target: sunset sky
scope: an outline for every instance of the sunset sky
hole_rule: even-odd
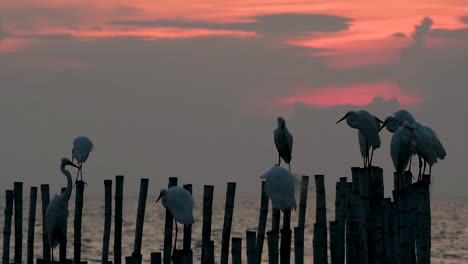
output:
[[[242,194],[257,194],[260,184],[259,176],[275,163],[277,158],[272,135],[278,114],[284,116],[294,137],[293,170],[304,175],[325,174],[329,191],[334,192],[334,183],[340,176],[350,176],[350,167],[361,165],[355,130],[336,122],[347,110],[366,109],[383,118],[401,108],[409,109],[420,122],[435,129],[448,152],[447,158],[434,166],[434,194],[444,196],[466,196],[468,181],[462,166],[468,163],[466,132],[468,84],[468,2],[459,0],[405,1],[245,1],[148,1],[33,0],[13,1],[0,0],[0,121],[0,153],[1,183],[8,186],[16,180],[25,181],[26,186],[50,182],[54,190],[65,184],[58,167],[61,156],[71,156],[72,139],[78,135],[88,135],[97,146],[83,172],[90,193],[101,193],[103,179],[124,173],[129,178],[126,187],[130,193],[137,193],[137,178],[150,177],[153,193],[166,184],[168,176],[178,176],[182,183],[215,184],[222,194],[226,181],[237,181]],[[375,164],[384,168],[387,195],[391,189],[393,166],[389,154],[390,135],[385,130],[382,135],[382,148],[376,151]]]

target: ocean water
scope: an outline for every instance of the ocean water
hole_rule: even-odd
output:
[[[432,248],[431,257],[432,263],[468,263],[468,198],[462,199],[440,199],[431,201],[432,219]],[[101,259],[104,222],[104,197],[98,196],[85,196],[82,225],[82,260],[86,260],[90,263],[99,263]],[[150,252],[163,251],[163,240],[165,211],[161,204],[155,204],[156,197],[150,195],[147,199],[144,227],[144,233],[142,247],[143,263],[150,263]],[[236,197],[235,203],[231,237],[242,237],[243,254],[244,262],[246,257],[246,249],[245,232],[249,230],[256,231],[258,222],[260,201],[260,197]],[[126,197],[124,200],[122,246],[123,263],[125,256],[130,256],[133,250],[135,225],[138,202],[138,197]],[[212,238],[215,242],[215,254],[216,262],[219,263],[221,238],[224,215],[224,197],[215,197],[213,203]],[[306,214],[305,245],[305,263],[312,263],[312,244],[313,224],[315,220],[315,196],[309,193],[308,206]],[[195,207],[194,212],[195,220],[192,237],[192,247],[194,255],[194,262],[200,263],[202,216],[202,197],[195,197]],[[42,219],[40,197],[39,193],[36,214],[34,254],[35,258],[42,258]],[[73,234],[74,198],[72,195],[69,210],[67,255],[70,259],[73,255]],[[24,197],[23,246],[23,259],[26,260],[27,220],[29,209],[29,197]],[[332,220],[334,216],[334,200],[327,199],[327,220]],[[109,254],[109,260],[113,260],[113,234],[114,224],[112,218],[111,236]],[[262,258],[264,264],[268,262],[267,243],[266,238]],[[179,224],[179,234],[178,247],[182,247],[182,226]],[[292,227],[297,225],[297,211],[292,213]],[[0,200],[0,211],[4,212],[4,196]],[[12,234],[10,240],[10,245],[14,245],[14,228],[12,224]],[[268,215],[267,232],[270,228],[271,222],[271,213]],[[11,263],[13,261],[13,246],[10,250]],[[0,220],[0,227],[4,226],[4,215]],[[291,252],[291,259],[294,260],[294,248]],[[0,248],[3,248],[3,239],[0,239]],[[56,248],[54,256],[58,257],[58,248]]]

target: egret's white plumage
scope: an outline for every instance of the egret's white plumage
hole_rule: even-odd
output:
[[[278,160],[278,164],[281,164],[281,159],[283,159],[285,163],[289,165],[289,172],[290,170],[290,165],[292,157],[293,137],[291,133],[289,131],[286,126],[285,121],[282,117],[278,117],[277,120],[278,126],[279,127],[274,130],[274,142],[279,155]]]
[[[410,124],[413,124],[411,123],[415,122],[415,118],[407,110],[403,109],[400,110],[394,113],[394,117],[398,123],[398,126],[403,126],[404,121],[406,121]]]
[[[376,123],[376,117],[372,115],[368,112],[364,110],[357,111],[350,111],[344,116],[336,122],[338,123],[345,119],[348,125],[353,128],[358,129],[362,134],[365,143],[364,148],[368,154],[365,155],[368,161],[368,166],[371,166],[372,161],[373,151],[381,146],[381,142],[379,134],[379,127]],[[372,153],[369,159],[369,153],[368,149],[372,149]]]
[[[90,153],[93,149],[94,145],[91,140],[87,137],[83,136],[79,136],[74,139],[73,143],[72,156],[72,162],[76,159],[79,166],[79,169],[77,173],[77,177],[76,181],[78,181],[78,174],[80,174],[81,176],[81,181],[83,180],[82,178],[82,167],[83,163],[87,161],[88,158]]]
[[[392,136],[390,147],[390,152],[391,156],[396,172],[398,176],[398,184],[402,184],[402,175],[410,160],[412,154],[414,141],[413,143],[412,129],[405,120],[404,124],[395,131]]]
[[[367,146],[367,149],[366,146],[366,141],[363,133],[359,130],[358,131],[358,139],[360,150],[361,155],[363,159],[363,160],[364,168],[367,164],[366,155],[369,151],[370,146]],[[378,118],[374,116],[374,117],[377,127],[380,127],[381,123],[381,120]]]
[[[69,165],[79,168],[79,167],[66,158],[62,158],[60,167],[62,173],[66,176],[67,182],[67,188],[65,192],[61,194],[57,195],[50,201],[46,210],[45,219],[46,226],[48,238],[51,246],[52,254],[53,259],[53,249],[58,245],[60,241],[66,240],[66,234],[65,229],[67,221],[68,215],[68,202],[71,195],[72,189],[72,181],[70,172],[64,168]]]
[[[271,199],[272,203],[274,209],[286,210],[291,208],[296,210],[295,188],[294,179],[292,175],[285,169],[278,164],[274,166],[267,172],[259,178],[265,179],[265,191],[267,196]]]

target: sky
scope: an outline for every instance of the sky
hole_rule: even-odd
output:
[[[467,196],[468,181],[462,165],[468,164],[466,133],[468,66],[468,2],[459,0],[405,1],[315,1],[254,1],[250,0],[220,1],[201,0],[191,1],[116,0],[112,1],[0,0],[0,161],[2,190],[13,188],[13,181],[24,181],[26,194],[30,187],[49,183],[53,194],[66,184],[59,168],[61,156],[71,157],[72,141],[76,136],[85,135],[92,139],[96,147],[84,167],[84,180],[88,183],[86,193],[102,195],[104,187],[103,180],[125,174],[125,194],[137,195],[140,177],[150,178],[150,195],[157,196],[170,176],[178,177],[181,184],[194,183],[194,193],[202,194],[202,184],[215,184],[215,195],[224,195],[227,181],[236,181],[239,195],[259,195],[261,175],[278,161],[272,136],[277,116],[283,116],[294,138],[292,169],[295,173],[307,175],[324,174],[327,191],[332,197],[338,177],[351,176],[351,167],[363,165],[357,142],[357,131],[338,121],[348,110],[366,109],[382,119],[401,108],[408,109],[419,122],[434,128],[447,151],[447,158],[433,167],[433,195],[443,197]],[[385,192],[390,195],[393,184],[393,166],[389,152],[391,136],[387,131],[381,131],[382,147],[375,152],[374,165],[384,168]]]

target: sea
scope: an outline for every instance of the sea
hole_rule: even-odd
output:
[[[433,198],[431,202],[432,229],[431,263],[449,264],[456,263],[468,263],[468,198],[437,199]],[[83,209],[82,228],[82,249],[81,258],[89,263],[101,263],[104,222],[104,196],[85,196]],[[156,197],[148,196],[144,220],[142,248],[143,263],[150,263],[150,252],[163,252],[165,210],[160,203],[155,204]],[[231,237],[242,237],[243,262],[246,263],[246,248],[245,234],[247,230],[256,231],[259,218],[260,197],[246,197],[236,197],[232,226]],[[126,262],[124,257],[132,255],[135,238],[136,216],[138,204],[138,197],[124,197],[123,208],[122,263]],[[218,264],[221,252],[221,240],[224,217],[224,209],[225,201],[224,197],[214,197],[213,204],[212,228],[211,238],[215,243],[215,259]],[[314,195],[309,195],[306,217],[304,255],[305,263],[313,263],[312,241],[313,237],[313,225],[315,221],[315,202]],[[195,205],[194,212],[195,222],[193,226],[192,247],[195,263],[200,263],[202,222],[202,197],[194,197]],[[34,258],[42,258],[42,219],[40,194],[38,194],[35,225],[34,248]],[[74,196],[71,197],[69,207],[67,257],[72,259],[73,253]],[[24,196],[23,207],[23,261],[26,262],[26,245],[28,228],[29,198]],[[327,198],[327,220],[334,220],[334,200]],[[12,221],[10,244],[10,263],[14,262],[14,217]],[[112,218],[111,236],[109,250],[109,260],[113,260],[114,230],[114,218]],[[262,263],[268,263],[268,245],[265,237],[262,259]],[[178,249],[182,247],[183,226],[179,225]],[[292,211],[292,227],[297,225],[297,211]],[[5,197],[0,197],[0,211],[4,212],[5,202]],[[271,227],[271,213],[268,214],[267,232]],[[294,263],[294,243],[292,243],[291,256],[291,263]],[[4,215],[0,220],[0,226],[4,228]],[[58,258],[58,246],[53,254]],[[0,239],[0,248],[3,249],[3,239]]]

